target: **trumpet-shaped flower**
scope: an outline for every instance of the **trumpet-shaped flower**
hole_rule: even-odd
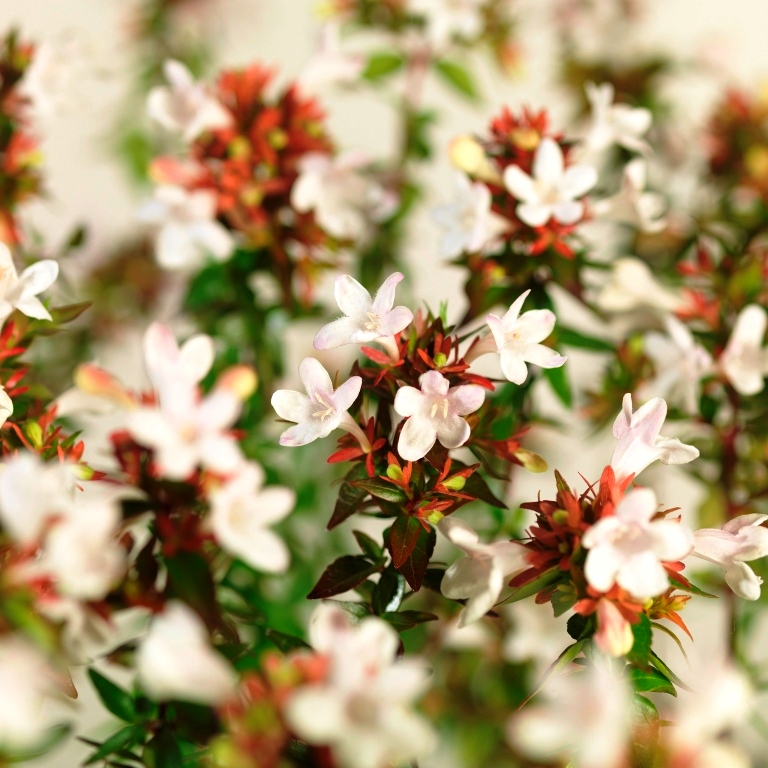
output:
[[[621,257],[614,262],[607,282],[603,287],[596,299],[597,306],[605,312],[628,312],[640,309],[647,309],[669,313],[680,309],[684,301],[680,294],[661,285],[656,279],[646,263],[634,257]]]
[[[614,515],[603,517],[587,530],[582,538],[582,545],[589,550],[585,564],[585,576],[589,585],[602,592],[607,592],[616,583],[636,598],[642,600],[662,594],[670,585],[663,563],[677,561],[689,554],[693,548],[693,535],[686,527],[676,522],[665,520],[653,520],[658,507],[655,495],[651,489],[641,488],[633,491],[623,498],[616,507]]]
[[[211,647],[206,629],[199,616],[182,602],[169,602],[162,613],[154,617],[147,635],[140,644],[137,652],[136,663],[140,683],[149,696],[158,701],[177,699],[203,704],[219,704],[235,691],[236,675],[225,659]]]
[[[327,86],[344,85],[356,81],[364,68],[365,62],[362,56],[344,53],[341,46],[340,23],[333,21],[329,21],[324,24],[320,32],[320,45],[315,54],[302,70],[299,81],[304,91],[317,91]]]
[[[755,395],[764,389],[764,378],[768,370],[768,350],[763,346],[763,342],[768,321],[768,314],[762,306],[752,304],[744,307],[739,314],[727,345],[718,361],[724,375],[737,392],[743,395]]]
[[[193,269],[199,267],[208,254],[218,261],[224,261],[231,255],[234,245],[233,238],[227,229],[216,220],[216,196],[208,190],[189,191],[177,186],[159,186],[155,191],[155,199],[144,205],[139,211],[139,219],[159,228],[155,238],[156,259],[161,266],[167,269]]]
[[[400,415],[408,418],[401,432],[398,444],[398,452],[405,461],[415,461],[424,457],[431,449],[437,440],[446,448],[456,448],[464,444],[469,438],[470,426],[462,416],[472,413],[482,406],[485,395],[483,388],[476,385],[462,385],[449,388],[449,381],[437,371],[428,371],[419,378],[420,390],[409,386],[401,387],[397,392],[394,403],[395,411]]]
[[[147,99],[147,109],[149,116],[169,131],[179,132],[186,142],[192,141],[205,131],[227,127],[232,121],[232,116],[214,97],[209,94],[204,84],[196,83],[187,67],[178,61],[170,59],[163,64],[163,71],[169,86],[158,86],[151,89]]]
[[[405,306],[394,307],[396,285],[405,278],[402,273],[396,272],[389,276],[380,287],[373,299],[370,294],[359,282],[349,275],[344,275],[337,278],[335,284],[335,299],[344,316],[322,327],[317,333],[314,339],[314,347],[319,350],[329,349],[352,343],[363,343],[376,340],[389,339],[410,324],[413,319],[413,313]]]
[[[272,405],[279,417],[297,423],[283,432],[280,438],[280,444],[287,446],[302,446],[327,435],[336,428],[342,428],[356,436],[363,446],[368,446],[368,441],[360,428],[347,412],[359,395],[362,384],[362,377],[354,376],[335,390],[330,377],[319,361],[314,358],[304,358],[299,367],[299,374],[307,394],[288,390],[280,390],[274,393],[271,400]]]
[[[614,450],[611,462],[618,482],[632,475],[636,476],[652,462],[658,460],[665,464],[685,464],[699,457],[699,451],[694,447],[683,443],[676,438],[667,438],[659,434],[667,414],[667,404],[662,398],[657,397],[650,400],[633,413],[632,395],[628,393],[624,395],[622,411],[617,416],[613,426],[613,436],[618,442]]]
[[[533,164],[533,176],[529,176],[519,166],[511,165],[504,170],[503,178],[506,189],[521,202],[516,211],[518,218],[531,227],[543,226],[552,218],[562,225],[573,225],[584,216],[584,204],[578,199],[587,193],[597,182],[597,172],[593,167],[583,164],[573,165],[565,169],[562,149],[552,138],[543,138],[537,149]]]
[[[282,520],[293,509],[295,502],[295,491],[282,487],[263,487],[265,478],[263,469],[256,463],[250,462],[243,465],[235,476],[210,494],[211,511],[209,521],[214,534],[221,547],[258,570],[270,572],[285,572],[289,563],[289,552],[283,540],[266,527]]]
[[[521,544],[510,541],[501,541],[490,544],[481,544],[477,533],[463,521],[448,516],[439,522],[438,528],[454,544],[465,552],[467,556],[459,558],[445,573],[440,586],[443,595],[451,599],[467,599],[466,604],[460,616],[459,626],[463,627],[483,617],[497,602],[505,583],[506,577],[527,567],[526,550]]]
[[[28,317],[51,320],[51,315],[36,296],[50,287],[56,280],[59,270],[57,262],[50,259],[41,260],[24,269],[20,275],[18,274],[10,251],[6,245],[0,243],[0,324],[16,309]]]
[[[593,209],[596,216],[633,226],[643,231],[652,233],[662,231],[667,224],[662,215],[665,208],[665,201],[662,194],[646,191],[647,163],[643,158],[635,158],[626,165],[623,172],[620,190],[617,194],[594,203]]]
[[[598,152],[615,145],[637,152],[649,152],[649,146],[641,137],[647,133],[652,123],[652,115],[649,110],[642,108],[634,108],[628,105],[614,103],[615,90],[611,83],[596,84],[588,83],[585,88],[592,111],[592,121],[584,140],[587,151]]]
[[[759,600],[762,581],[745,562],[768,556],[768,530],[761,525],[768,519],[768,515],[754,513],[739,516],[729,521],[720,529],[700,529],[694,533],[695,545],[692,555],[717,564],[724,569],[726,582],[737,595],[747,600]]]

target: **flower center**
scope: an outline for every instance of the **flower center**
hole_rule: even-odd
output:
[[[315,393],[314,398],[325,408],[312,413],[312,417],[319,418],[323,421],[334,413],[334,407],[327,402],[319,393]]]
[[[440,408],[442,408],[442,418],[447,418],[449,402],[447,398],[442,399],[433,402],[430,413],[430,417],[433,418],[437,415]]]
[[[366,313],[367,320],[364,324],[365,331],[366,330],[375,332],[379,332],[381,327],[380,325],[381,321],[379,316],[371,311]]]

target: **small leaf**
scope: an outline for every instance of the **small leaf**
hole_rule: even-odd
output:
[[[657,708],[649,699],[642,695],[636,694],[634,697],[633,702],[635,706],[635,715],[638,720],[648,722],[653,722],[657,721],[659,717],[659,713]]]
[[[372,597],[372,606],[375,613],[379,615],[385,612],[397,611],[402,601],[405,590],[405,579],[391,564],[383,573],[373,590]]]
[[[365,557],[345,555],[330,564],[325,570],[315,586],[308,596],[308,599],[315,599],[328,598],[354,588],[369,576],[381,569],[381,563],[371,564]]]
[[[532,692],[519,707],[521,708],[531,700],[543,687],[547,681],[552,675],[565,669],[582,651],[588,640],[584,639],[578,641],[567,647],[546,671]]]
[[[71,726],[67,724],[59,724],[48,729],[43,733],[40,741],[32,747],[13,751],[8,760],[13,763],[30,761],[36,758],[46,755],[57,745],[61,743],[71,732]]]
[[[102,743],[95,753],[93,753],[83,765],[89,765],[98,761],[127,747],[134,745],[143,732],[142,729],[136,726],[127,726],[115,733]]]
[[[362,78],[372,81],[378,80],[393,74],[403,67],[404,61],[403,57],[399,54],[386,51],[372,54],[369,58],[362,74]]]
[[[368,478],[365,462],[354,465],[347,474],[341,486],[335,507],[331,518],[326,529],[331,530],[354,514],[358,509],[367,495],[367,490],[352,485],[352,481]]]
[[[169,727],[165,726],[160,730],[155,737],[148,742],[143,752],[143,758],[148,768],[183,768],[183,760],[180,749],[174,737],[173,733]]]
[[[399,569],[402,565],[410,556],[416,545],[423,527],[417,518],[410,516],[401,516],[396,518],[390,530],[389,542],[394,566]]]
[[[577,601],[577,596],[575,591],[571,585],[560,585],[553,593],[551,597],[551,602],[555,617],[559,617],[565,613],[573,607]]]
[[[517,589],[507,598],[499,604],[513,603],[531,596],[554,584],[564,577],[565,573],[557,566],[549,569],[530,582]]]
[[[633,666],[629,671],[629,677],[635,691],[639,693],[652,692],[666,693],[676,697],[677,692],[674,686],[663,674],[654,669],[641,669]]]
[[[637,623],[631,625],[634,640],[632,648],[627,657],[628,661],[641,667],[647,666],[651,652],[652,634],[652,628],[650,620],[647,615],[643,614]]]
[[[82,302],[74,304],[51,308],[50,313],[52,318],[52,322],[57,325],[69,323],[77,318],[92,306],[92,302]]]
[[[327,602],[335,604],[351,616],[353,616],[356,620],[360,620],[372,614],[367,604],[363,602],[331,600]]]
[[[381,546],[370,537],[363,532],[355,530],[353,533],[360,548],[364,555],[373,561],[377,561],[381,559],[383,551]]]
[[[615,344],[609,341],[584,334],[578,331],[568,328],[560,326],[557,331],[557,343],[566,346],[594,351],[605,352],[613,352],[615,349]]]
[[[591,623],[588,617],[586,617],[575,612],[568,620],[566,626],[569,636],[576,640],[581,640],[591,629]]]
[[[136,718],[135,704],[131,695],[91,667],[87,672],[102,702],[107,709],[118,718],[127,722],[133,722]]]
[[[288,653],[294,650],[311,648],[306,642],[300,638],[269,628],[265,630],[265,635],[277,648],[284,653]]]
[[[564,365],[556,368],[543,369],[544,376],[548,381],[553,391],[563,404],[570,409],[573,404],[573,394]]]
[[[492,506],[502,509],[507,509],[507,505],[495,496],[488,486],[485,480],[478,472],[474,472],[466,481],[465,485],[462,491],[463,493],[478,499]]]
[[[447,59],[441,59],[434,62],[434,66],[435,70],[445,83],[462,95],[471,100],[475,101],[479,99],[479,91],[473,77],[467,69],[455,62]]]
[[[406,631],[426,622],[438,620],[438,616],[431,613],[416,611],[403,611],[401,612],[386,612],[381,614],[381,618],[388,622],[395,629],[399,632]]]
[[[407,500],[405,493],[395,486],[388,482],[379,478],[370,478],[363,480],[355,480],[351,484],[357,488],[363,489],[375,497],[397,504],[404,504]]]
[[[673,683],[684,690],[691,692],[691,688],[686,685],[656,654],[655,652],[651,651],[650,654],[650,663]]]
[[[708,598],[717,599],[717,596],[704,591],[690,582],[686,586],[672,576],[670,576],[671,585],[675,588],[681,591],[688,592],[697,596]]]
[[[180,551],[164,560],[168,573],[168,583],[167,590],[168,596],[178,598],[195,610],[211,630],[220,624],[220,616],[215,591],[215,586],[208,562],[204,556],[194,552]]]
[[[421,526],[418,539],[409,557],[402,565],[399,570],[403,575],[408,583],[414,591],[419,591],[431,557],[434,550],[436,539],[435,531],[431,528],[428,532]]]

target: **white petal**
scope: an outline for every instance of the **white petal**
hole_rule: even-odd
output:
[[[359,331],[361,326],[359,321],[355,318],[344,316],[323,326],[317,333],[312,344],[316,350],[325,350],[335,348],[347,344],[354,343],[353,335]]]
[[[518,166],[514,165],[510,165],[505,170],[503,176],[504,185],[509,192],[517,199],[524,202],[534,202],[538,200],[538,193],[535,185],[531,177]]]
[[[470,438],[470,428],[468,423],[463,418],[449,414],[447,418],[440,419],[436,419],[434,424],[437,437],[441,444],[445,447],[451,449],[459,447],[465,443]]]
[[[19,277],[19,282],[21,286],[21,297],[26,298],[36,295],[47,289],[54,283],[58,276],[59,272],[59,267],[58,263],[50,259],[46,259],[37,262],[26,268]]]
[[[450,409],[460,416],[471,414],[481,407],[485,398],[485,389],[479,386],[470,384],[453,387],[448,390],[447,396],[450,405]]]
[[[372,307],[373,301],[368,291],[359,282],[349,275],[344,275],[337,278],[335,285],[335,297],[338,305],[345,315],[353,317],[365,317],[366,313],[372,311]]]
[[[352,376],[333,393],[333,404],[336,410],[340,412],[346,412],[353,404],[360,392],[362,384],[362,378],[359,376]]]
[[[623,557],[617,549],[609,545],[599,545],[589,551],[585,564],[585,576],[588,583],[594,588],[601,592],[607,592],[613,585],[623,562]]]
[[[280,418],[295,422],[303,422],[310,419],[313,409],[308,397],[300,392],[288,390],[278,390],[272,395],[271,402],[272,406]]]
[[[479,536],[466,522],[456,517],[451,516],[443,518],[437,525],[442,534],[446,536],[450,541],[458,547],[466,551],[474,550],[479,541]]]
[[[524,383],[527,377],[528,372],[526,364],[520,356],[506,349],[502,349],[500,353],[500,362],[503,374],[507,380],[519,385]]]
[[[550,348],[540,344],[526,346],[521,354],[521,358],[527,362],[537,365],[543,368],[554,368],[562,366],[567,360],[567,356],[562,356]]]
[[[516,210],[516,214],[520,220],[532,227],[539,227],[545,225],[553,215],[553,205],[536,202],[534,203],[523,203],[518,206]]]
[[[561,149],[557,142],[550,138],[543,138],[537,150],[534,158],[533,169],[533,175],[536,180],[548,187],[556,187],[560,182],[563,176],[564,162],[563,154]]]
[[[320,362],[316,358],[308,357],[302,360],[299,367],[299,372],[300,378],[310,399],[315,401],[315,395],[319,394],[324,398],[329,396],[333,391],[333,385],[330,376]]]
[[[669,583],[668,577],[662,565],[653,553],[649,551],[644,551],[632,555],[622,564],[617,579],[618,584],[636,598],[644,599],[660,595],[668,589]]]
[[[566,169],[561,183],[559,188],[562,195],[567,198],[572,199],[576,199],[587,193],[597,183],[598,177],[596,169],[587,165],[575,165]]]
[[[751,568],[742,562],[734,561],[730,565],[726,571],[725,576],[726,582],[737,595],[744,599],[754,601],[760,599],[760,587],[762,583],[762,579],[757,576]]]
[[[420,390],[409,386],[404,386],[399,388],[396,394],[394,402],[394,409],[400,416],[407,417],[420,413],[425,403],[426,399]]]
[[[584,214],[584,206],[581,202],[573,201],[562,201],[554,204],[552,214],[559,223],[568,226],[574,224],[580,220]]]
[[[384,315],[393,309],[395,298],[396,285],[404,279],[404,275],[399,272],[395,272],[386,279],[379,289],[372,303],[371,311],[380,316]]]
[[[416,461],[424,457],[433,446],[437,438],[437,432],[431,420],[417,416],[412,416],[405,423],[401,432],[397,448],[399,454],[405,461]]]

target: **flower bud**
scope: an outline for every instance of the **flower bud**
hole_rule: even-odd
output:
[[[444,486],[452,490],[459,491],[463,489],[466,483],[466,479],[462,476],[457,475],[447,479],[443,483]]]
[[[394,464],[389,464],[386,471],[387,476],[391,479],[399,482],[403,482],[404,476],[402,470],[399,466]]]
[[[455,167],[477,179],[498,184],[503,183],[500,174],[487,157],[483,148],[478,141],[469,136],[460,136],[452,141],[449,147],[449,157]]]
[[[598,630],[594,637],[597,647],[606,654],[615,657],[625,656],[631,651],[634,641],[631,625],[612,602],[604,598],[598,602],[597,612]]]

